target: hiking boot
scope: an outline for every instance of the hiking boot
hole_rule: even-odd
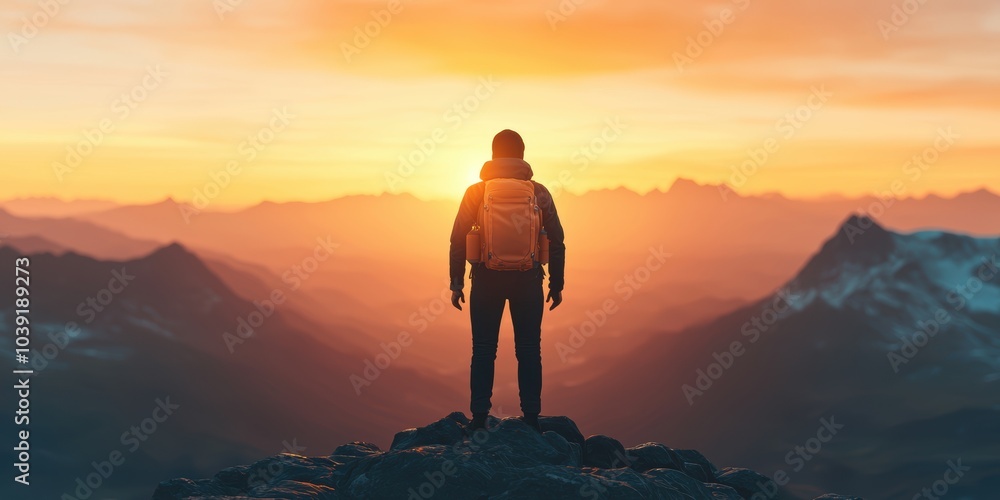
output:
[[[488,414],[484,413],[482,414],[473,414],[473,417],[468,427],[469,432],[474,432],[478,430],[486,428],[486,423]]]
[[[522,421],[537,432],[541,433],[540,425],[538,419],[538,414],[525,414],[521,419]]]

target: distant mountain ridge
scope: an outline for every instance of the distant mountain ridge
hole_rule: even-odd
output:
[[[25,217],[15,216],[0,207],[0,245],[4,245],[4,240],[14,238],[35,238],[35,243],[45,240],[52,249],[68,249],[100,258],[125,259],[147,254],[159,246],[157,242],[128,237],[118,231],[85,221],[71,218],[45,217]]]

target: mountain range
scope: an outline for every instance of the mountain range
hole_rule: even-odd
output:
[[[718,188],[679,180],[669,191],[641,195],[621,189],[557,197],[568,236],[567,303],[545,317],[543,339],[545,413],[570,415],[587,427],[632,447],[653,439],[681,449],[699,449],[723,463],[746,465],[766,476],[788,475],[783,494],[804,499],[835,490],[875,498],[911,498],[958,460],[973,467],[950,492],[971,497],[1000,489],[996,388],[1000,375],[1000,278],[996,278],[1000,198],[984,190],[952,198],[788,200],[779,196],[721,196]],[[396,430],[426,422],[466,401],[469,346],[467,317],[448,306],[445,251],[453,204],[385,195],[351,197],[323,203],[268,203],[235,212],[203,212],[185,223],[175,202],[87,211],[68,217],[0,211],[0,262],[27,254],[31,257],[33,306],[38,438],[34,443],[43,497],[69,492],[114,450],[126,450],[126,472],[106,479],[99,496],[146,497],[157,482],[170,477],[207,477],[224,466],[250,463],[281,450],[324,454],[341,443],[359,440],[375,443]],[[517,391],[509,324],[503,325],[494,399],[496,406],[515,407]],[[133,452],[120,437],[167,400],[181,407]],[[286,299],[245,339],[236,330],[256,312],[263,315],[276,291]],[[0,289],[0,332],[10,329],[14,298],[11,287]],[[875,202],[883,204],[881,218],[842,215]],[[655,270],[647,266],[653,250],[670,256]],[[333,251],[311,268],[322,241]],[[610,299],[622,313],[597,313]],[[395,346],[405,333],[413,341],[403,349]]]

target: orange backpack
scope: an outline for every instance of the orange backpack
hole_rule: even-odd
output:
[[[497,178],[486,181],[482,206],[478,217],[477,224],[467,238],[467,256],[471,262],[484,262],[487,268],[495,270],[513,270],[524,271],[533,268],[536,261],[542,261],[540,253],[541,214],[534,191],[534,185],[531,181],[507,178]]]

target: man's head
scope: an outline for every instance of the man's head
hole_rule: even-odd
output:
[[[492,155],[493,159],[502,158],[518,158],[523,159],[524,155],[525,146],[521,137],[518,133],[508,129],[505,129],[497,134],[494,138],[492,144]]]

